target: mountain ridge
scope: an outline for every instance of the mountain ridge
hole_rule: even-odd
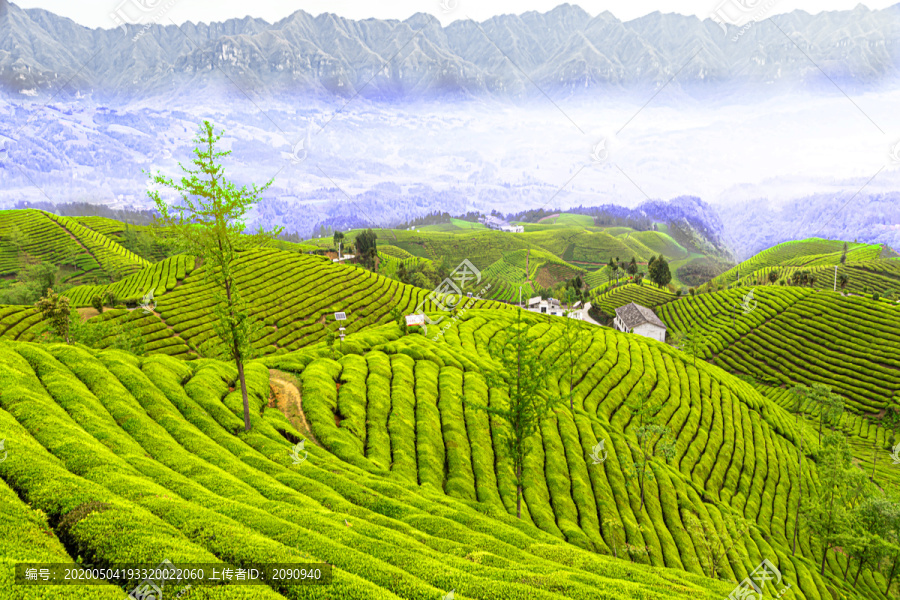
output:
[[[251,17],[220,22],[165,25],[165,13],[156,10],[146,22],[109,29],[91,29],[42,9],[24,9],[2,0],[0,17],[10,25],[0,35],[0,93],[13,97],[89,94],[99,100],[179,94],[200,90],[222,91],[232,82],[257,94],[278,95],[301,93],[327,97],[360,95],[374,99],[492,96],[519,97],[541,93],[569,95],[607,87],[662,86],[678,73],[675,88],[719,84],[764,84],[790,88],[819,86],[829,77],[849,86],[870,85],[896,77],[898,70],[892,46],[900,31],[900,7],[873,10],[863,7],[814,15],[798,10],[744,28],[730,27],[726,36],[713,20],[658,12],[623,22],[607,11],[592,17],[580,8],[565,3],[549,11],[496,16],[481,23],[460,19],[443,28],[433,14],[418,13],[404,20],[351,20],[327,12],[317,16],[299,10],[274,23]],[[820,72],[803,54],[809,54],[825,73]]]

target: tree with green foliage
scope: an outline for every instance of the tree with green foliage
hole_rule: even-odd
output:
[[[841,266],[846,264],[848,249],[848,245],[846,241],[843,244],[842,253],[840,258],[840,262]]]
[[[875,568],[897,548],[889,541],[892,531],[897,529],[900,518],[900,506],[873,486],[866,486],[867,495],[853,507],[853,521],[855,525],[854,538],[851,545],[853,558],[857,559],[857,569],[852,583],[856,587],[861,571],[867,564]],[[849,569],[850,560],[848,557],[847,565]]]
[[[108,348],[120,350],[139,356],[145,355],[145,341],[139,327],[133,323],[131,315],[124,319],[116,320],[99,318],[83,319],[77,312],[72,311],[69,318],[69,331],[72,342],[84,345],[91,348],[102,349]]]
[[[608,263],[609,268],[610,268],[612,273],[616,280],[616,286],[618,286],[618,273],[620,266],[618,261],[618,257],[614,259],[611,257]]]
[[[260,195],[272,184],[271,180],[260,188],[256,185],[239,187],[227,179],[220,160],[231,153],[215,148],[223,133],[216,133],[211,122],[204,120],[194,141],[197,145],[192,161],[194,168],[178,163],[184,174],[178,183],[160,172],[150,178],[152,183],[174,191],[179,198],[170,206],[155,189],[147,191],[161,215],[160,221],[171,228],[189,253],[203,260],[205,277],[212,284],[216,334],[225,343],[226,353],[236,364],[243,401],[245,430],[250,431],[249,403],[244,368],[245,361],[252,357],[254,351],[251,342],[256,326],[237,285],[234,263],[240,252],[265,245],[281,232],[280,228],[270,231],[260,230],[251,235],[245,235],[247,213],[260,201]]]
[[[844,291],[849,282],[849,278],[846,274],[842,273],[838,276],[838,284],[841,290]]]
[[[649,277],[658,287],[663,287],[670,283],[672,276],[667,262],[663,256],[659,254],[659,257],[652,261],[652,265],[648,270]]]
[[[400,330],[401,335],[405,335],[408,333],[408,329],[406,325],[406,321],[404,313],[399,306],[395,306],[390,312],[390,319],[396,322]]]
[[[633,256],[627,267],[627,272],[633,276],[637,274],[638,270],[638,266],[635,257]]]
[[[727,547],[723,544],[724,540],[712,525],[702,520],[697,513],[687,510],[685,518],[685,522],[688,531],[692,533],[692,539],[700,540],[697,548],[700,565],[705,575],[713,579],[718,578],[719,566],[733,547],[751,528],[753,524],[743,519],[739,519],[741,530],[735,535],[731,535],[731,542]]]
[[[603,518],[602,525],[602,530],[611,541],[610,545],[613,551],[615,558],[618,558],[618,550],[620,547],[624,547],[625,542],[624,529],[622,522],[616,517]]]
[[[816,383],[807,389],[805,386],[796,386],[817,409],[819,414],[819,424],[818,433],[819,441],[820,445],[822,441],[822,429],[825,424],[831,424],[833,432],[844,410],[844,405],[843,398],[833,392],[831,387],[821,383]]]
[[[696,368],[696,362],[697,356],[702,354],[705,341],[705,336],[702,330],[698,326],[695,322],[689,330],[676,333],[673,339],[672,345],[683,352],[690,355],[693,359],[693,364]]]
[[[768,281],[773,284],[777,281],[778,277],[778,273],[774,270],[769,272],[768,277]]]
[[[571,310],[567,310],[563,312],[564,320],[563,332],[561,338],[565,355],[565,364],[568,368],[567,378],[569,406],[570,410],[574,410],[573,390],[574,388],[575,366],[582,353],[583,338],[585,334],[577,325],[574,319],[570,318]],[[569,304],[574,295],[567,290],[567,294],[566,303]]]
[[[798,436],[800,439],[798,466],[798,492],[794,530],[792,538],[792,555],[796,555],[796,550],[797,540],[799,536],[799,520],[801,512],[803,493],[803,469],[804,447],[805,438],[803,434],[800,417],[802,410],[802,404],[808,392],[808,388],[804,385],[796,385],[790,390],[795,400],[796,427]]]
[[[336,333],[332,330],[328,330],[325,336],[325,342],[331,353],[333,359],[335,358],[335,354],[334,345],[337,338]]]
[[[541,421],[548,416],[558,403],[558,398],[549,394],[546,384],[551,374],[546,359],[542,358],[527,324],[522,317],[522,310],[518,309],[515,324],[501,340],[497,339],[492,343],[491,355],[497,363],[497,368],[487,373],[488,388],[501,391],[504,397],[503,406],[488,406],[470,403],[474,407],[499,417],[506,425],[502,435],[503,443],[514,470],[516,489],[516,516],[521,519],[521,504],[525,482],[523,471],[527,441],[539,429]]]
[[[71,312],[70,301],[68,297],[54,293],[52,288],[47,290],[47,294],[38,301],[35,305],[37,309],[41,312],[43,320],[49,321],[50,326],[53,331],[69,345],[71,342],[69,331],[70,317]]]
[[[357,255],[360,262],[368,269],[374,270],[376,262],[375,258],[377,254],[377,234],[370,228],[365,231],[357,235],[355,239],[355,243],[357,250]]]
[[[807,523],[814,536],[818,539],[823,551],[820,567],[820,575],[824,575],[827,554],[831,549],[851,542],[851,531],[853,523],[853,509],[865,482],[865,474],[852,463],[853,458],[846,437],[840,434],[829,433],[825,438],[817,457],[819,482],[816,496],[806,510]]]
[[[33,281],[37,285],[39,293],[43,296],[47,293],[50,288],[56,286],[60,270],[56,265],[47,262],[39,261],[37,263],[27,265],[22,272],[22,279],[25,281]]]
[[[135,254],[150,261],[154,261],[153,254],[153,238],[151,234],[139,230],[127,224],[122,235],[121,245]]]
[[[628,467],[626,474],[629,479],[636,479],[639,490],[640,505],[638,511],[642,510],[645,503],[646,482],[654,480],[654,473],[650,464],[653,459],[657,458],[670,459],[675,453],[675,442],[668,427],[657,423],[656,418],[659,408],[657,403],[650,403],[645,393],[640,393],[636,405],[632,407],[633,413],[632,424],[632,432],[637,443],[636,448],[637,458]]]
[[[336,249],[340,249],[340,245],[343,241],[345,237],[344,233],[338,230],[335,230],[333,236],[333,244]]]
[[[100,294],[96,294],[91,297],[91,306],[100,313],[102,313],[104,309],[103,298]]]

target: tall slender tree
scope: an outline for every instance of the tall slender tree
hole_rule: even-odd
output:
[[[497,416],[506,424],[502,437],[508,456],[512,463],[516,482],[516,516],[521,519],[521,504],[525,484],[524,467],[527,440],[539,429],[541,421],[549,415],[558,402],[558,398],[550,394],[546,387],[550,372],[547,363],[539,354],[520,308],[514,324],[502,341],[493,343],[491,355],[497,363],[497,368],[487,373],[488,388],[504,391],[504,403],[500,406],[487,406],[469,402],[473,407]]]
[[[243,401],[245,430],[250,431],[249,403],[244,368],[245,361],[252,357],[253,349],[251,345],[255,325],[237,284],[234,263],[240,252],[265,245],[281,232],[281,228],[245,235],[247,214],[260,199],[260,195],[272,184],[271,180],[260,188],[256,185],[239,187],[227,179],[221,161],[231,153],[216,148],[224,132],[216,133],[212,122],[203,121],[194,140],[196,146],[191,166],[179,165],[183,173],[178,182],[162,174],[150,175],[151,184],[174,192],[177,197],[170,205],[160,194],[159,188],[148,190],[148,195],[154,202],[160,214],[160,224],[170,227],[176,234],[183,248],[202,260],[206,279],[212,284],[215,321],[215,331],[224,344],[226,354],[235,362]]]
[[[817,460],[819,481],[818,494],[807,510],[807,521],[811,531],[818,539],[823,549],[819,574],[824,575],[826,560],[828,551],[848,541],[853,517],[852,510],[857,500],[857,496],[865,481],[865,473],[852,464],[853,458],[846,437],[840,434],[829,433],[821,446]]]
[[[657,403],[651,403],[645,393],[640,392],[633,410],[633,432],[637,445],[637,459],[628,467],[626,474],[629,478],[637,480],[639,490],[640,506],[638,511],[642,510],[645,503],[646,482],[654,480],[654,473],[651,466],[651,461],[658,457],[667,460],[675,454],[675,442],[668,427],[657,422],[659,407]]]

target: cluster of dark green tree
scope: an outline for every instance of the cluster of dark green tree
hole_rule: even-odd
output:
[[[72,285],[65,284],[64,280],[71,275],[71,268],[61,268],[51,263],[29,258],[21,270],[20,269],[13,280],[0,279],[0,304],[17,305],[32,305],[51,288],[68,289]]]
[[[72,308],[68,297],[55,292],[51,287],[34,305],[41,311],[44,322],[44,330],[37,335],[38,342],[53,343],[79,344],[92,348],[112,348],[126,351],[141,356],[145,351],[144,340],[139,328],[133,324],[129,318],[118,320],[108,320],[100,318],[84,320],[77,310]]]
[[[582,279],[581,275],[576,275],[575,277],[558,283],[551,287],[545,287],[538,285],[534,285],[535,294],[545,298],[554,298],[559,300],[565,304],[570,306],[579,301],[583,303],[589,300],[590,296],[590,286]],[[523,297],[523,301],[527,300]]]
[[[178,239],[159,228],[154,226],[139,228],[127,224],[124,230],[117,238],[118,243],[135,254],[151,262],[156,262],[178,254],[184,248],[178,243]]]
[[[108,218],[122,222],[140,225],[148,225],[154,222],[158,216],[156,210],[138,209],[130,207],[116,209],[105,205],[88,202],[75,202],[54,204],[46,201],[32,202],[19,200],[13,208],[20,209],[37,209],[63,216],[77,217],[84,216],[95,216]]]
[[[880,571],[886,580],[886,595],[894,581],[900,557],[900,495],[897,490],[879,486],[876,480],[877,455],[885,450],[874,440],[872,473],[870,477],[855,463],[847,436],[836,428],[844,411],[844,400],[824,384],[818,383],[811,386],[797,385],[793,389],[797,402],[795,411],[799,419],[803,409],[810,410],[817,421],[818,449],[811,456],[816,464],[818,475],[816,489],[798,495],[793,551],[795,552],[801,517],[821,548],[820,573],[824,572],[829,553],[838,551],[847,557],[843,574],[845,580],[851,577],[855,586],[864,568]],[[883,423],[895,431],[900,425],[900,413],[893,409],[886,412]],[[799,469],[802,481],[804,451],[801,438]]]
[[[375,271],[377,267],[377,234],[370,228],[357,235],[355,239],[356,260],[367,269]]]
[[[396,229],[408,229],[411,227],[418,227],[441,224],[450,223],[452,218],[449,212],[443,212],[435,211],[423,216],[411,219],[394,227]]]
[[[645,275],[635,257],[633,256],[629,262],[622,262],[619,257],[611,257],[607,265],[611,272],[611,277],[615,279],[615,285],[618,286],[619,282],[619,277],[631,276],[634,283],[641,284]],[[660,287],[665,287],[671,282],[672,278],[668,263],[661,253],[659,256],[652,256],[648,262],[646,276],[654,283]]]

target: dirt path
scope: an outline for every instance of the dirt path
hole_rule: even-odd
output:
[[[295,384],[291,381],[291,377],[275,369],[269,369],[269,384],[274,396],[274,401],[268,406],[278,408],[298,431],[316,444],[321,446],[314,436],[302,408],[302,399],[300,391]]]

